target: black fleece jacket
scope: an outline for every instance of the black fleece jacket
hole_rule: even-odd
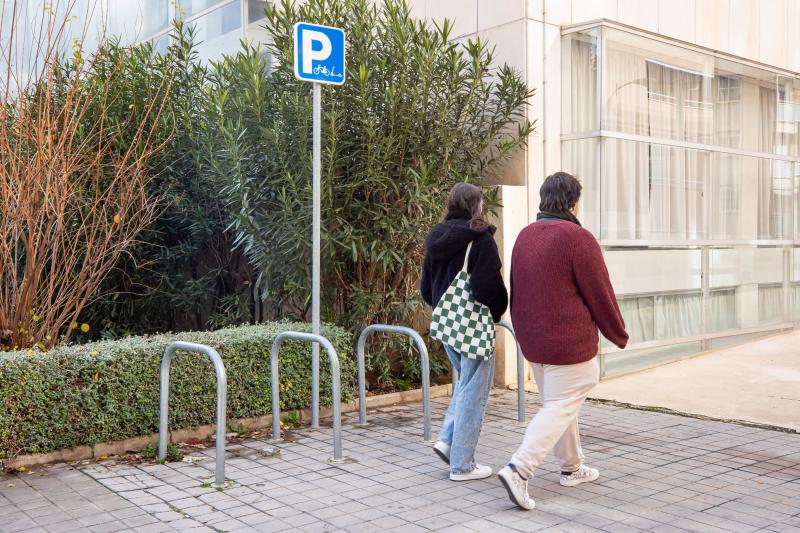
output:
[[[476,300],[489,308],[495,322],[500,320],[508,305],[508,294],[501,275],[501,262],[492,229],[477,230],[469,228],[469,214],[465,212],[452,212],[446,221],[433,227],[426,240],[426,249],[421,284],[421,291],[424,301],[434,308],[463,265],[467,246],[469,242],[473,243],[470,253],[468,268],[473,295]]]

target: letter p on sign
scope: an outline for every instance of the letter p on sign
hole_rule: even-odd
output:
[[[294,25],[294,43],[295,47],[294,60],[294,73],[297,78],[304,81],[339,85],[345,82],[345,35],[342,29],[300,22]]]

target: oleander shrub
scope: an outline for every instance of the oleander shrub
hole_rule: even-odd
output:
[[[47,352],[21,351],[0,353],[0,458],[12,458],[19,454],[44,453],[60,449],[151,434],[158,431],[160,364],[164,350],[172,341],[181,340],[207,344],[219,352],[225,363],[228,383],[227,412],[228,420],[271,413],[270,352],[272,343],[277,334],[285,330],[310,331],[309,324],[274,322],[252,326],[243,326],[210,332],[189,332],[167,335],[145,336],[59,347]],[[170,375],[170,428],[186,428],[215,422],[216,381],[213,366],[205,355],[179,352],[173,360]],[[280,353],[281,409],[307,408],[311,397],[311,368],[310,345],[287,340]],[[341,328],[324,324],[321,333],[330,340],[338,352],[341,368],[342,402],[354,397],[355,367],[351,336]],[[326,354],[321,350],[321,405],[331,405],[330,374]]]
[[[460,180],[486,186],[501,175],[509,159],[525,144],[534,126],[525,115],[532,92],[521,75],[507,64],[497,64],[493,47],[483,39],[454,42],[450,21],[440,25],[414,19],[405,0],[307,0],[267,2],[263,24],[272,39],[264,46],[272,60],[252,46],[215,64],[208,92],[208,124],[216,134],[204,152],[208,161],[205,169],[226,185],[222,196],[229,201],[231,226],[241,247],[258,272],[261,292],[292,318],[307,318],[310,311],[309,288],[311,248],[311,86],[296,79],[293,72],[293,24],[302,20],[345,28],[348,42],[346,84],[323,88],[321,136],[322,146],[322,317],[356,332],[369,323],[411,324],[420,311],[419,281],[425,235],[441,216],[448,192]],[[371,382],[383,389],[419,379],[417,358],[407,341],[375,336],[368,363]],[[435,373],[447,364],[432,366]]]

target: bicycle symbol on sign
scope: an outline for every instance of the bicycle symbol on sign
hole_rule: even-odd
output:
[[[336,78],[343,78],[343,74],[335,73],[335,67],[330,69],[325,65],[316,65],[313,69],[313,75],[322,75],[327,77]]]

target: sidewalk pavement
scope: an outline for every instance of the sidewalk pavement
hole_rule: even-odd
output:
[[[591,394],[592,398],[606,399],[634,405],[666,407],[680,412],[709,416],[713,418],[741,420],[791,429],[800,432],[800,330],[718,350],[689,359],[659,366],[655,368],[603,381]],[[675,383],[680,383],[679,394],[676,388]]]
[[[597,404],[586,404],[582,415],[583,442],[588,464],[601,469],[599,481],[570,489],[559,486],[557,468],[551,457],[531,483],[537,509],[529,513],[514,508],[497,479],[458,483],[447,480],[447,469],[422,440],[421,405],[410,404],[371,412],[367,429],[354,427],[355,415],[345,417],[343,431],[344,452],[353,462],[333,465],[326,461],[332,454],[331,429],[295,431],[296,440],[282,444],[280,456],[266,457],[259,452],[269,444],[254,438],[229,447],[226,474],[230,485],[222,492],[200,486],[213,478],[214,448],[191,454],[201,461],[154,465],[125,465],[111,461],[74,468],[64,464],[38,470],[34,473],[0,477],[0,532],[35,531],[309,531],[405,531],[552,531],[661,532],[684,531],[800,531],[800,435]],[[525,428],[516,423],[516,393],[498,390],[492,393],[476,459],[497,469],[503,466],[521,440]],[[433,401],[434,428],[438,428],[447,399]],[[536,412],[538,397],[528,393],[528,415]]]

